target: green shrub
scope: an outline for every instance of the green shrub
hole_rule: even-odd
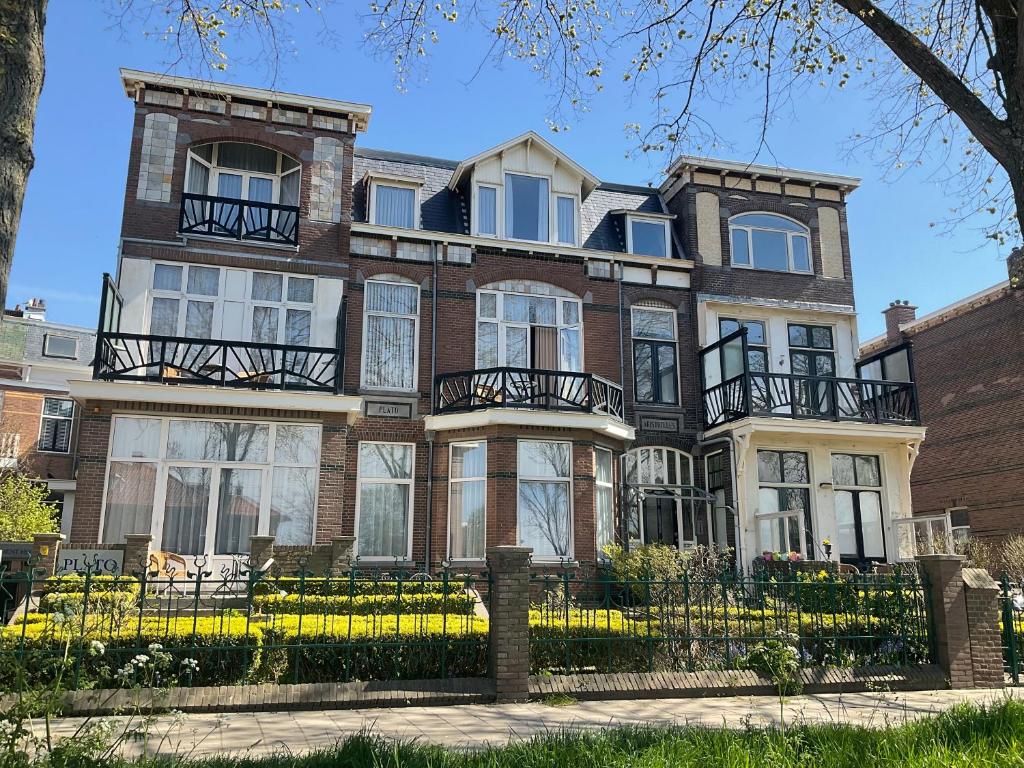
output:
[[[426,593],[395,595],[359,595],[352,597],[341,595],[294,594],[257,596],[253,597],[253,608],[264,613],[293,614],[301,612],[305,614],[314,614],[318,613],[363,615],[378,614],[440,614],[444,613],[467,614],[474,612],[475,599],[469,595],[461,592],[446,595],[438,593]]]
[[[98,590],[89,592],[87,604],[85,592],[52,592],[44,594],[41,598],[39,604],[39,612],[48,613],[59,612],[67,614],[81,614],[87,605],[89,612],[103,614],[124,614],[131,611],[137,607],[138,595],[127,591],[103,591]]]
[[[462,592],[467,583],[460,579],[450,579],[445,590],[445,583],[439,580],[417,579],[397,580],[354,579],[344,576],[333,578],[311,577],[307,578],[291,577],[281,577],[262,580],[253,584],[253,592],[257,595],[295,594],[333,596],[392,595],[398,594],[411,595]]]
[[[88,577],[90,593],[94,591],[111,592],[120,591],[127,592],[137,595],[140,589],[140,583],[138,579],[128,576],[92,575]],[[45,593],[84,593],[87,580],[86,576],[74,574],[46,578],[41,590]]]

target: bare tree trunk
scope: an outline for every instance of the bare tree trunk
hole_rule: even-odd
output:
[[[5,305],[10,271],[28,176],[34,164],[33,143],[35,117],[44,77],[44,58],[43,37],[47,0],[0,0],[0,309]]]

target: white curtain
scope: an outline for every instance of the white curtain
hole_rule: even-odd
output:
[[[364,482],[360,489],[360,500],[358,542],[359,555],[365,557],[403,557],[407,556],[408,540],[408,528],[409,486],[405,484]]]
[[[221,167],[272,174],[277,173],[278,153],[273,150],[254,144],[234,142],[221,142],[218,146],[218,155],[217,164]]]
[[[497,235],[496,216],[496,189],[492,187],[484,187],[482,186],[478,188],[478,194],[477,198],[478,202],[477,221],[478,230],[481,235]]]
[[[152,528],[152,516],[157,464],[122,462],[111,461],[109,465],[109,471],[103,535],[103,543],[122,543],[126,534],[137,533],[149,533]]]
[[[387,186],[378,184],[374,187],[376,191],[375,208],[375,223],[380,225],[409,228],[415,228],[415,192],[412,188]]]
[[[175,299],[155,297],[152,304],[152,314],[150,322],[150,333],[154,335],[177,336],[178,332],[177,328],[178,324],[179,300]]]
[[[401,389],[414,389],[413,373],[416,350],[415,345],[416,319],[412,317],[401,317],[397,315],[414,315],[418,313],[418,289],[413,286],[370,281],[366,285],[366,313],[365,385]]]
[[[313,525],[317,478],[318,474],[316,468],[298,467],[275,467],[273,473],[272,494],[270,512],[270,535],[275,536],[275,543],[282,545],[310,545],[313,540]]]
[[[575,206],[575,200],[570,197],[557,197],[557,204],[558,241],[563,244],[576,245]]]

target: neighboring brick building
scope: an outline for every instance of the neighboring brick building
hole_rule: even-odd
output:
[[[0,319],[0,467],[45,480],[51,491],[51,499],[62,506],[64,526],[69,529],[75,502],[75,453],[79,412],[69,394],[68,380],[90,375],[97,331],[45,321],[45,303],[40,299],[32,299],[25,306],[6,311]]]
[[[865,342],[861,349],[863,355],[909,343],[913,349],[913,373],[918,384],[921,420],[929,432],[916,462],[911,479],[915,502],[915,514],[952,527],[955,534],[988,537],[1024,532],[1024,465],[1019,448],[1024,440],[1024,290],[1012,277],[1015,269],[1021,270],[1024,259],[1016,251],[1009,264],[1011,279],[919,318],[908,302],[895,302],[886,309],[886,335]]]
[[[485,547],[502,544],[531,546],[535,564],[594,560],[611,541],[734,545],[744,560],[773,545],[817,556],[824,536],[850,544],[835,554],[859,561],[896,557],[895,519],[910,516],[908,461],[924,433],[915,423],[912,384],[885,391],[856,378],[853,296],[844,199],[858,181],[845,177],[690,158],[678,162],[657,189],[603,182],[532,131],[467,159],[451,161],[354,146],[369,124],[369,106],[123,70],[135,114],[117,278],[105,280],[96,374],[71,386],[83,409],[73,543],[117,542],[131,532],[153,532],[158,547],[192,556],[222,558],[246,552],[250,534],[274,535],[280,545],[308,546],[352,536],[362,564],[481,565]],[[737,394],[774,390],[780,381],[797,383],[794,404]],[[784,461],[778,482],[757,477],[756,466]],[[746,322],[750,358],[763,368],[746,370],[738,322]],[[851,484],[832,495],[833,461]],[[865,553],[862,527],[883,545]]]

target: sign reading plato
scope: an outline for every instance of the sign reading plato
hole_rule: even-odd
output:
[[[120,550],[78,549],[61,549],[58,553],[55,571],[56,575],[64,575],[78,573],[86,573],[108,575],[120,575],[122,571],[124,552]]]
[[[412,404],[408,402],[396,402],[366,401],[366,415],[369,417],[382,417],[408,419],[412,419]]]

